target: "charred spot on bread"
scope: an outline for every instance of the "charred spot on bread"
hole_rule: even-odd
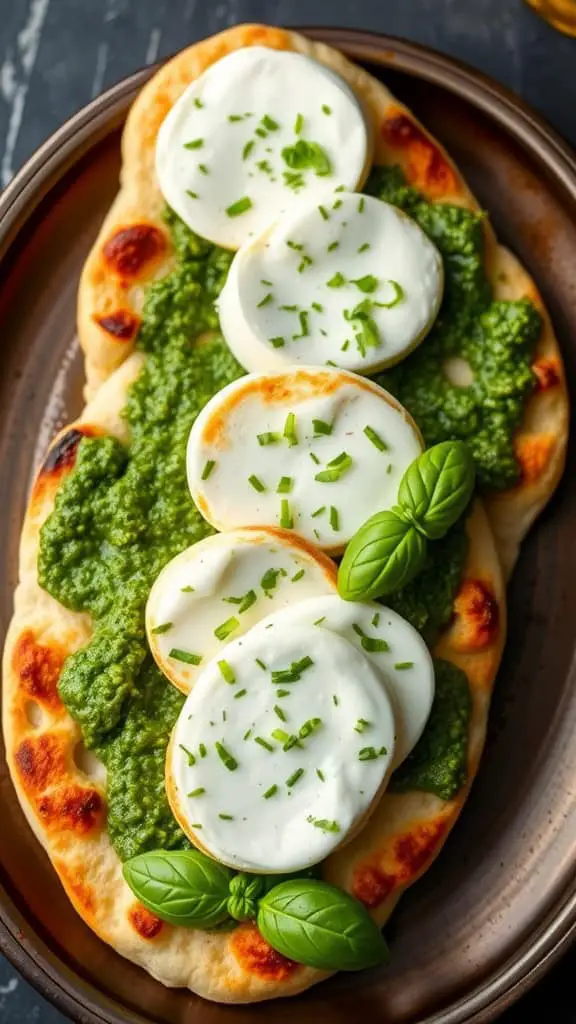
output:
[[[32,630],[28,629],[22,632],[15,645],[12,656],[12,666],[18,678],[21,689],[27,697],[33,699],[50,711],[62,711],[63,706],[59,696],[57,686],[65,656],[63,651],[55,642],[49,645],[38,643]]]
[[[375,864],[362,864],[354,870],[352,885],[352,895],[368,908],[373,909],[379,906],[395,888],[396,879],[394,875],[384,872]]]
[[[159,918],[139,903],[135,903],[128,911],[128,918],[132,926],[141,938],[148,940],[152,940],[161,932],[164,922]]]
[[[62,739],[55,733],[46,732],[41,735],[24,739],[15,751],[14,758],[17,770],[24,789],[30,793],[41,793],[47,788],[60,782],[67,775],[66,746]]]
[[[498,634],[500,622],[500,611],[497,599],[489,585],[478,579],[464,579],[454,601],[453,643],[457,649],[467,651],[478,650],[490,645]]]
[[[167,248],[166,234],[152,224],[140,223],[124,227],[114,232],[105,243],[102,251],[104,259],[109,269],[118,275],[125,278],[135,278],[139,276],[160,258],[165,252]]]
[[[241,925],[231,934],[230,947],[237,960],[245,970],[262,978],[272,981],[282,981],[291,976],[296,970],[300,969],[300,965],[274,950],[263,937],[253,923],[248,922]]]
[[[126,309],[119,309],[106,315],[98,316],[94,315],[93,319],[98,326],[117,341],[126,342],[134,339],[139,328],[140,322],[140,318]]]
[[[427,194],[438,198],[447,195],[452,195],[458,191],[458,184],[454,171],[441,150],[403,109],[393,107],[388,110],[381,126],[381,133],[384,140],[392,149],[403,153],[406,158],[404,169],[410,182],[420,188]]]
[[[104,812],[104,806],[102,798],[96,790],[73,784],[61,788],[50,794],[44,796],[37,802],[38,813],[45,827],[55,831],[70,830],[78,834],[85,834],[94,830],[103,824]]]
[[[560,367],[557,359],[542,358],[535,361],[532,366],[532,370],[536,378],[536,391],[545,391],[557,386],[560,382]]]

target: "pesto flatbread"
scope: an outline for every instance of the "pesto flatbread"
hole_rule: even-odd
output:
[[[165,208],[154,175],[154,146],[159,124],[187,84],[218,58],[239,47],[257,44],[307,53],[342,74],[369,110],[377,137],[376,168],[365,188],[404,207],[434,239],[444,258],[449,284],[444,314],[421,350],[431,352],[431,363],[417,353],[381,379],[409,407],[419,403],[402,368],[410,366],[431,394],[437,385],[444,405],[457,400],[457,389],[430,377],[434,365],[460,359],[478,367],[481,340],[460,351],[457,341],[464,327],[483,321],[483,343],[504,356],[496,375],[505,374],[510,398],[495,460],[472,431],[470,435],[480,479],[504,488],[488,504],[503,558],[510,568],[523,532],[548,498],[562,469],[566,436],[567,408],[560,357],[545,311],[531,281],[495,239],[449,159],[385,87],[331,49],[279,29],[245,25],[195,45],[173,59],[144,88],[128,117],[123,144],[122,188],[85,266],[79,293],[79,331],[86,358],[88,404],[78,419],[56,438],[37,476],[23,527],[19,583],[4,655],[4,727],[9,766],[22,807],[79,913],[101,938],[167,985],[186,986],[212,1000],[245,1002],[300,992],[327,975],[277,954],[249,920],[230,931],[201,931],[168,925],[138,902],[122,878],[122,862],[147,848],[183,849],[187,844],[168,808],[164,786],[164,753],[183,699],[154,666],[144,637],[143,610],[150,586],[166,560],[211,531],[188,498],[184,468],[185,443],[195,415],[215,392],[243,373],[218,335],[213,303],[225,281],[231,255],[199,239]],[[433,546],[422,574],[389,603],[426,635],[438,657],[436,702],[423,740],[398,772],[365,829],[323,865],[324,877],[353,894],[384,924],[404,889],[423,873],[439,851],[464,802],[482,751],[491,690],[505,639],[505,594],[499,559],[483,508],[478,500],[466,520]],[[425,410],[412,409],[429,443],[458,434]],[[484,381],[476,398],[485,431],[493,434]],[[451,309],[469,318],[450,330]],[[496,299],[512,300],[512,305],[491,304],[486,275]],[[533,391],[532,364],[541,387]],[[523,470],[517,476],[514,451]]]

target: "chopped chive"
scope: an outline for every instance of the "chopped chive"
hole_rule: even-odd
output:
[[[325,365],[333,367],[337,367],[337,363],[334,361],[329,359],[325,361]]]
[[[291,492],[293,481],[291,477],[286,476],[282,476],[277,486],[276,493],[282,494],[286,494]]]
[[[292,582],[296,582],[300,580],[305,574],[305,570],[303,569],[299,569],[294,575],[291,579],[290,581]]]
[[[227,719],[227,713],[225,709],[223,710],[222,711],[222,720],[224,723]]]
[[[284,743],[288,741],[291,735],[284,730],[279,728],[275,728],[271,733],[272,737],[278,741]]]
[[[151,633],[155,635],[159,635],[163,634],[167,632],[173,628],[173,622],[167,622],[152,628]]]
[[[239,699],[245,696],[248,692],[246,688],[243,688],[235,693],[234,695],[234,699]]]
[[[321,727],[323,721],[319,718],[313,718],[306,721],[299,730],[298,735],[300,739],[304,739],[311,735]]]
[[[336,532],[340,531],[339,530],[339,514],[338,510],[334,506],[330,506],[330,514],[329,519],[331,528]]]
[[[325,782],[325,776],[321,769],[316,769],[316,773],[319,779],[323,782]]]
[[[224,640],[240,625],[239,621],[236,617],[232,616],[217,627],[214,631],[216,638],[220,640]]]
[[[196,97],[195,96],[194,103],[195,107],[198,109],[202,109],[204,106],[204,104],[200,98]]]
[[[369,653],[380,653],[389,651],[389,644],[385,639],[363,636],[361,640],[361,645],[363,649]]]
[[[192,199],[197,199],[199,198],[198,194],[194,191],[187,189],[185,191],[188,196]]]
[[[296,785],[296,784],[304,774],[305,772],[304,768],[299,768],[287,779],[285,784],[287,788],[291,788]]]
[[[329,462],[326,468],[315,475],[315,480],[321,482],[336,482],[351,468],[353,460],[348,453],[344,452]]]
[[[243,737],[243,740],[246,741],[250,738],[252,731],[252,730],[250,727],[246,732]]]
[[[297,269],[298,273],[302,273],[306,268],[307,266],[311,266],[313,262],[312,258],[308,254],[303,254],[302,259]]]
[[[404,299],[404,290],[400,284],[396,280],[389,279],[388,282],[392,287],[394,291],[394,297],[388,302],[377,302],[376,305],[382,308],[393,308]]]
[[[339,699],[336,694],[333,694],[333,698],[332,696],[334,706],[339,706]]]
[[[386,474],[390,474],[392,470],[392,465],[391,463],[387,466],[386,470]]]
[[[204,140],[202,138],[198,138],[184,144],[184,148],[188,150],[193,150],[197,149],[202,148],[204,144]]]
[[[274,685],[290,683],[299,681],[303,672],[313,665],[313,660],[308,656],[292,663],[290,667],[286,669],[272,671],[272,682]]]
[[[354,730],[359,733],[362,733],[373,724],[366,720],[361,718],[357,721],[355,727],[354,725]]]
[[[254,140],[249,140],[245,145],[242,152],[242,160],[246,160],[252,151],[255,145]]]
[[[361,748],[358,754],[358,759],[362,761],[374,760],[381,756],[387,754],[387,750],[384,746],[377,750],[372,746]]]
[[[321,108],[323,113],[326,115],[331,115],[332,111],[332,110],[328,105],[324,104],[323,104]]]
[[[191,823],[190,827],[193,829],[197,830],[201,830],[203,826],[199,823]]]
[[[186,593],[191,593],[195,592],[195,588],[190,585],[188,585],[181,588],[181,592]]]
[[[230,114],[227,119],[231,123],[235,123],[240,122],[244,120],[246,115],[244,114]]]
[[[248,481],[255,490],[261,493],[267,491],[265,486],[256,475],[252,474],[248,479]]]
[[[278,689],[276,692],[276,696],[280,698],[287,696],[291,694],[291,691],[283,689]]]
[[[315,528],[314,528],[313,532],[317,540],[319,540],[320,539],[320,535],[319,531]]]
[[[294,528],[294,520],[290,509],[290,505],[288,499],[281,499],[281,508],[279,520],[280,525],[283,529],[287,529],[289,530]]]
[[[361,213],[364,211],[365,201],[365,197],[361,196],[358,202],[358,212]]]
[[[329,218],[329,214],[325,207],[322,205],[318,205],[318,209],[321,215],[324,220],[328,220]]]
[[[342,345],[341,347],[341,351],[345,351],[348,349],[350,342],[348,338]]]
[[[318,508],[311,514],[311,518],[316,518],[323,514],[326,510],[326,506],[325,505]]]
[[[309,337],[309,330],[308,317],[309,315],[307,311],[300,311],[298,314],[301,330],[300,334],[292,334],[293,341],[299,339],[303,337]]]
[[[248,196],[244,196],[224,210],[229,217],[235,217],[244,213],[252,207],[252,201]]]
[[[256,163],[256,167],[262,172],[271,175],[272,173],[272,167],[267,159],[263,159]]]
[[[343,183],[334,189],[334,193],[338,193],[346,191],[346,187]]]
[[[268,799],[274,796],[278,791],[278,786],[274,784],[263,794],[263,799]]]
[[[313,462],[318,465],[320,464],[320,459],[312,452],[310,452],[309,455]]]
[[[259,658],[254,659],[258,665],[262,670],[267,671],[267,667],[265,663]]]
[[[255,133],[258,137],[263,138],[267,138],[268,133],[267,133],[265,129],[261,127],[257,127],[255,130]]]
[[[203,795],[206,791],[204,787],[199,787],[186,794],[188,798],[195,798]]]
[[[378,278],[371,274],[367,274],[360,278],[351,280],[351,283],[356,285],[359,290],[366,294],[371,294],[378,288]]]
[[[243,597],[238,609],[240,614],[241,614],[248,610],[257,600],[257,596],[254,590],[250,589]]]
[[[316,435],[331,435],[333,428],[333,424],[328,423],[320,419],[313,419],[312,423],[315,436]]]
[[[346,284],[346,279],[342,273],[336,272],[330,280],[326,282],[326,286],[333,288],[339,288]]]
[[[227,821],[231,821],[235,819],[232,815],[225,813],[219,813],[218,815],[219,819]]]
[[[235,771],[238,767],[238,763],[231,753],[226,748],[222,742],[216,741],[215,746],[217,752],[220,759],[224,765],[229,771]]]
[[[275,348],[284,347],[285,343],[285,338],[281,336],[277,336],[269,339],[270,344]]]
[[[284,711],[277,705],[275,705],[273,711],[274,709],[275,714],[279,717],[281,721],[286,722],[286,715]]]
[[[261,587],[266,593],[271,590],[273,590],[278,584],[279,578],[287,576],[287,572],[284,568],[278,569],[271,568],[266,571],[262,577],[260,583]]]
[[[263,748],[270,752],[274,750],[274,746],[267,741],[262,737],[258,736],[253,740]]]
[[[371,624],[373,627],[377,627],[379,623],[380,619],[380,613],[376,612],[373,617],[371,621]]]
[[[294,412],[290,412],[287,416],[283,431],[283,437],[287,440],[290,447],[294,446],[298,444],[298,440],[296,432],[296,418]]]
[[[257,304],[257,308],[261,308],[266,306],[271,303],[273,298],[272,293],[268,292]]]
[[[188,766],[193,767],[196,763],[196,758],[192,751],[190,751],[184,744],[179,744],[179,748],[184,751],[188,759]]]
[[[223,678],[228,684],[234,684],[236,681],[236,677],[234,671],[230,665],[226,660],[219,660],[217,663]]]
[[[262,279],[261,279],[260,283],[265,286],[270,287],[272,287],[272,283],[270,280]]]
[[[272,118],[266,114],[262,117],[261,122],[264,127],[270,131],[274,131],[279,129],[280,125]]]
[[[316,302],[312,302],[311,304],[311,308],[315,310],[315,311],[319,313],[323,313],[324,312],[324,308],[321,304]]]
[[[326,617],[327,616],[323,616],[318,619],[314,621],[313,625],[315,626],[319,626],[325,621]]]
[[[302,252],[304,247],[302,243],[297,243],[292,240],[287,240],[286,245],[293,250],[297,252]]]
[[[336,240],[332,242],[327,246],[327,252],[332,252],[336,250],[339,246],[339,241]],[[342,275],[338,275],[336,276],[340,276]]]
[[[303,126],[304,122],[304,118],[302,114],[298,112],[294,125],[294,133],[298,135],[301,133]]]
[[[209,170],[205,164],[198,164],[198,169],[202,174],[207,175],[209,174]]]
[[[332,209],[339,209],[342,205],[343,201],[341,199],[337,199],[332,205]]]
[[[276,432],[266,432],[257,435],[257,439],[260,446],[265,446],[279,443],[281,440],[281,434]]]
[[[181,662],[193,665],[200,665],[203,656],[177,648],[172,648],[169,652],[169,657]]]
[[[280,310],[284,311],[293,312],[297,312],[299,307],[298,306],[294,304],[290,305],[280,305]]]
[[[243,602],[243,597],[231,596],[226,596],[221,599],[225,602],[235,605],[239,605]]]
[[[361,245],[357,250],[358,254],[360,254],[370,249],[370,243],[366,242]]]
[[[205,464],[202,472],[201,479],[203,481],[207,480],[212,472],[216,464],[215,460],[208,460]]]
[[[399,662],[394,664],[394,669],[401,671],[409,669],[413,667],[414,663],[409,661],[407,662]]]
[[[342,830],[339,824],[336,820],[318,819],[310,815],[306,820],[314,826],[321,829],[322,831],[334,833],[338,833]]]
[[[207,751],[206,747],[204,743],[200,743],[199,746],[199,753],[201,758],[205,758],[207,754]]]

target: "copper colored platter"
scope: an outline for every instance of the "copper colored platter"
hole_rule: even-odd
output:
[[[530,986],[565,949],[576,932],[576,550],[572,534],[576,513],[576,477],[569,471],[552,503],[526,541],[511,587],[509,640],[494,699],[487,751],[469,802],[444,852],[428,874],[403,900],[388,930],[393,954],[390,968],[338,977],[294,999],[234,1009],[204,1002],[186,991],[165,989],[100,942],[77,916],[22,815],[2,761],[0,781],[0,945],[18,969],[66,1014],[87,1024],[145,1022],[213,1024],[292,1021],[338,1024],[358,1019],[400,1024],[417,1021],[439,1024],[490,1020]],[[10,616],[21,519],[33,468],[54,431],[81,407],[82,365],[74,335],[75,291],[81,266],[116,189],[120,162],[120,129],[129,105],[151,73],[148,69],[117,85],[74,117],[36,153],[0,199],[0,323],[3,371],[0,382],[0,518],[3,540],[0,552],[0,612],[3,631]],[[576,371],[576,161],[567,146],[534,114],[492,81],[439,54],[398,40],[350,30],[311,30],[307,34],[333,44],[383,78],[448,148],[493,219],[499,235],[525,261],[549,305],[564,352],[571,387]]]

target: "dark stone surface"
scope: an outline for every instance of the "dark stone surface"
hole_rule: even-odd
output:
[[[234,23],[251,20],[288,24],[333,24],[376,30],[417,40],[464,60],[509,86],[543,114],[572,143],[576,144],[576,41],[562,37],[537,18],[518,0],[330,0],[125,0],[0,0],[0,184],[4,186],[33,150],[70,115],[119,79],[190,42]],[[546,1017],[556,1024],[576,1024],[576,1005],[572,995],[571,972],[576,970],[576,953],[571,953],[523,1000],[501,1018],[504,1024],[518,1024]],[[64,1018],[43,1000],[0,957],[0,1024],[23,1024],[34,1020],[45,1024],[64,1024]]]

